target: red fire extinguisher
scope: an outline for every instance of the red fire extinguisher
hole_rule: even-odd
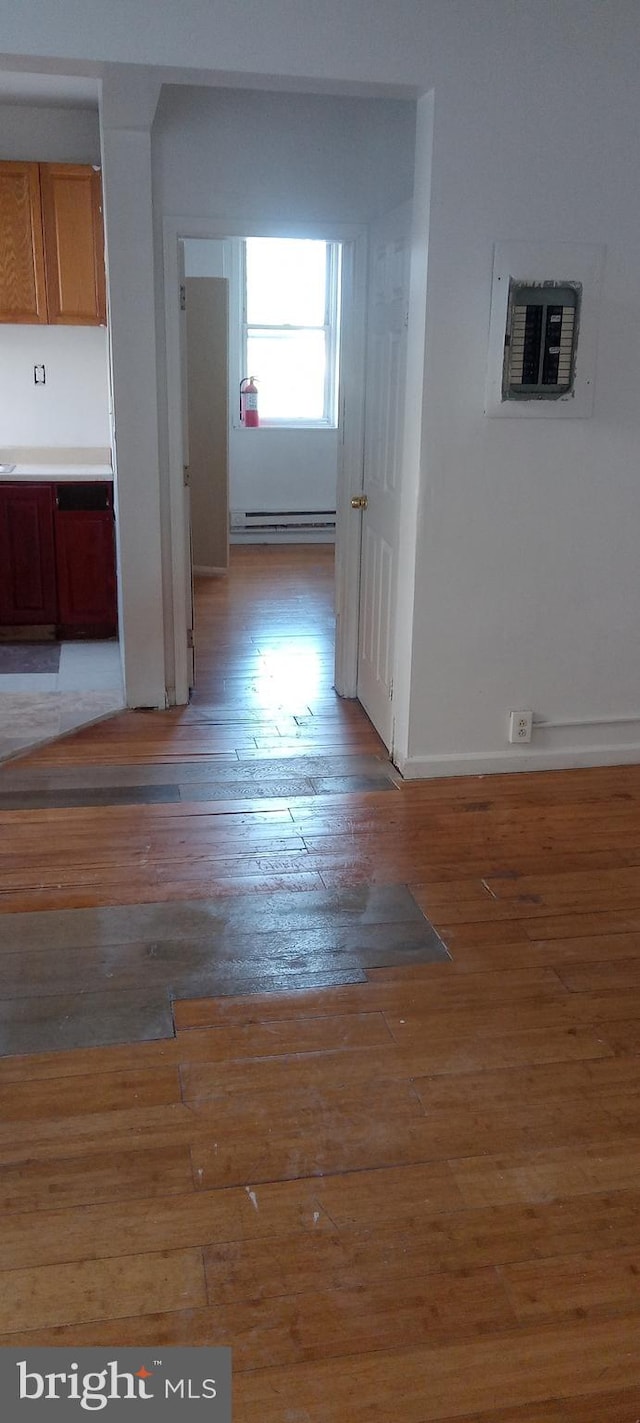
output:
[[[247,427],[259,427],[258,401],[258,393],[257,386],[253,377],[243,379],[240,383],[240,420]]]

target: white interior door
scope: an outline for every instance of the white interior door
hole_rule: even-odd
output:
[[[409,290],[411,203],[378,220],[372,227],[370,237],[370,270],[368,300],[363,494],[367,505],[362,511],[362,537],[358,671],[358,697],[388,749],[393,750],[393,667],[399,521]]]
[[[195,686],[194,605],[192,533],[189,467],[189,419],[188,372],[187,297],[184,242],[178,241],[180,300],[180,359],[182,422],[183,504],[183,523],[185,543],[184,558],[185,584],[185,603],[187,619],[187,674],[189,691]]]

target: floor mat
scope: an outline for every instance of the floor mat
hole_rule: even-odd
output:
[[[25,642],[23,643],[0,643],[0,675],[23,674],[56,674],[59,669],[61,646],[57,642],[36,643]]]

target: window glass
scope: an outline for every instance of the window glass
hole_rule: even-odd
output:
[[[325,323],[327,264],[327,247],[324,242],[305,240],[254,238],[246,241],[247,307],[247,325],[276,325],[321,326]]]
[[[257,380],[260,423],[302,423],[335,425],[338,381],[340,246],[320,240],[250,238],[244,242],[244,330],[242,376],[252,376]]]
[[[293,419],[321,421],[325,414],[325,331],[261,331],[249,330],[247,338],[247,370],[258,382],[260,419]]]

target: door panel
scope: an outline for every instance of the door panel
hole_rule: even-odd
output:
[[[0,490],[0,624],[7,626],[48,625],[57,622],[57,610],[52,489],[49,485],[29,486],[4,485]]]
[[[189,436],[188,349],[187,318],[187,294],[185,270],[185,250],[183,240],[178,241],[178,258],[180,301],[180,365],[181,387],[181,420],[184,480],[183,485],[183,519],[184,539],[185,607],[187,622],[187,679],[189,692],[195,687],[195,615],[192,522],[189,467],[190,459]]]
[[[406,339],[408,316],[411,207],[407,205],[378,221],[371,230],[371,251],[366,374],[364,489],[368,504],[362,514],[363,521],[358,682],[358,696],[388,749],[392,746],[393,643],[397,570],[397,555],[406,369]]]
[[[226,570],[229,562],[228,460],[228,279],[214,277],[190,277],[186,281],[187,324],[187,401],[190,489],[193,535],[193,558],[196,569]]]
[[[371,671],[377,684],[388,689],[391,679],[390,656],[390,623],[392,600],[393,570],[393,551],[386,541],[368,525],[364,528],[363,559],[363,585],[362,658],[365,664]]]
[[[63,630],[100,629],[100,636],[115,636],[117,621],[114,532],[112,511],[90,510],[57,511],[55,520],[57,577],[59,606],[58,620]]]
[[[95,325],[106,324],[106,292],[100,173],[88,165],[41,164],[41,184],[44,225],[49,320],[50,324]]]
[[[47,322],[47,311],[39,168],[37,163],[1,162],[0,167],[0,321],[5,323],[40,324]]]

